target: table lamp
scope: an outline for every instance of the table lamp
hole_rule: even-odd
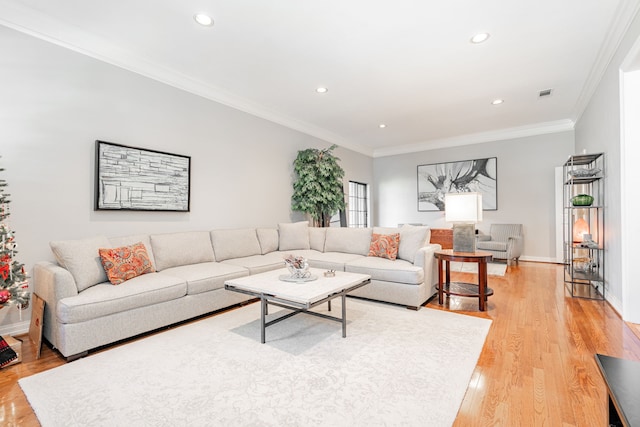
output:
[[[481,193],[473,192],[465,192],[463,193],[447,193],[445,196],[445,221],[453,223],[453,252],[475,252],[475,223],[482,221],[482,197]]]

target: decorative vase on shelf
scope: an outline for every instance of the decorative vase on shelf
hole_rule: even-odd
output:
[[[571,199],[571,201],[573,206],[591,206],[594,200],[593,196],[585,194],[579,194],[575,196]]]

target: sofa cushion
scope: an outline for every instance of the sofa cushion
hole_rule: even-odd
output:
[[[310,245],[308,227],[308,221],[301,221],[303,222],[289,223],[282,223],[278,224],[279,240],[279,250],[284,251],[300,249],[301,250],[310,249]]]
[[[133,234],[135,235],[130,235],[114,237],[109,237],[110,247],[114,248],[124,246],[128,246],[134,244],[138,242],[142,242],[145,246],[147,253],[152,264],[155,267],[156,264],[151,244],[150,236],[147,234]]]
[[[278,229],[274,228],[259,228],[255,230],[260,244],[261,250],[261,254],[265,254],[273,252],[278,250],[279,240]]]
[[[192,232],[183,232],[151,235],[151,241],[156,263],[155,267],[158,272],[172,267],[199,263],[204,262],[211,262],[215,261],[215,257],[209,232],[203,231],[196,231]]]
[[[389,227],[374,227],[373,231],[374,233],[385,234],[400,233],[400,239],[398,253],[398,258],[414,263],[415,261],[415,257],[419,249],[429,243],[430,239],[430,228],[427,226],[414,226],[407,224],[405,224],[399,228]]]
[[[227,259],[251,256],[252,255],[261,255],[261,247],[255,229],[252,228],[238,229],[215,230],[211,231],[211,243],[212,241],[216,261],[222,261]]]
[[[331,227],[326,230],[326,236],[324,252],[339,252],[355,254],[366,256],[368,255],[372,236],[372,228],[353,228]]]
[[[249,275],[248,269],[223,263],[215,262],[202,263],[175,267],[162,271],[165,274],[177,277],[187,282],[187,294],[192,295],[214,290],[224,288],[224,281]]]
[[[370,245],[368,256],[380,257],[394,260],[397,258],[399,242],[399,233],[391,234],[381,234],[373,233]]]
[[[309,230],[310,249],[316,250],[322,252],[324,251],[325,242],[326,238],[326,232],[327,228],[323,227],[310,227]]]
[[[366,257],[347,262],[345,266],[345,271],[365,274],[369,274],[373,280],[402,283],[413,285],[421,285],[424,281],[424,269],[416,266],[407,261],[398,259],[394,261],[388,259],[375,257]]]
[[[286,267],[285,266],[283,253],[277,252],[272,252],[264,255],[256,255],[247,257],[231,259],[223,261],[223,263],[242,267],[248,269],[251,275]]]
[[[107,282],[108,278],[104,269],[98,252],[100,248],[110,247],[110,243],[106,236],[97,236],[95,237],[78,240],[54,241],[50,242],[50,246],[58,264],[68,270],[75,280],[77,289],[80,292],[99,283]]]
[[[308,262],[310,267],[328,270],[344,271],[345,267],[345,263],[363,258],[363,255],[339,252],[324,252],[310,251],[309,253],[301,255],[308,259]]]
[[[110,282],[114,285],[118,285],[126,281],[143,274],[154,272],[155,270],[150,260],[145,246],[141,241],[132,245],[115,248],[103,248],[99,249],[99,254],[104,268]]]
[[[77,323],[109,315],[180,298],[186,294],[187,285],[183,279],[161,273],[149,273],[129,280],[118,286],[114,286],[107,282],[93,286],[75,296],[64,298],[58,302],[56,316],[61,323]]]

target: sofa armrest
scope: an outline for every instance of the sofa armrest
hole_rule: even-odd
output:
[[[57,302],[64,298],[78,295],[77,287],[74,279],[69,271],[54,263],[48,262],[38,262],[34,267],[33,274],[34,292],[44,300],[45,304],[43,324],[43,333],[44,337],[57,347],[57,339],[55,333]]]
[[[429,286],[435,285],[438,281],[438,273],[436,265],[435,251],[442,249],[440,244],[427,244],[427,245],[419,249],[416,255],[414,265],[424,268],[424,281]]]
[[[485,235],[479,234],[481,235],[476,235],[477,242],[478,241],[491,241],[491,236],[487,235]]]

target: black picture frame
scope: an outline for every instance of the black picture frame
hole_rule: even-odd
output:
[[[418,211],[426,212],[433,211],[444,211],[444,197],[446,193],[473,192],[478,192],[482,194],[483,210],[489,211],[498,210],[497,189],[497,157],[430,164],[417,166],[417,195]]]
[[[187,156],[96,140],[95,207],[96,211],[155,211],[190,212],[190,191],[191,157]]]

